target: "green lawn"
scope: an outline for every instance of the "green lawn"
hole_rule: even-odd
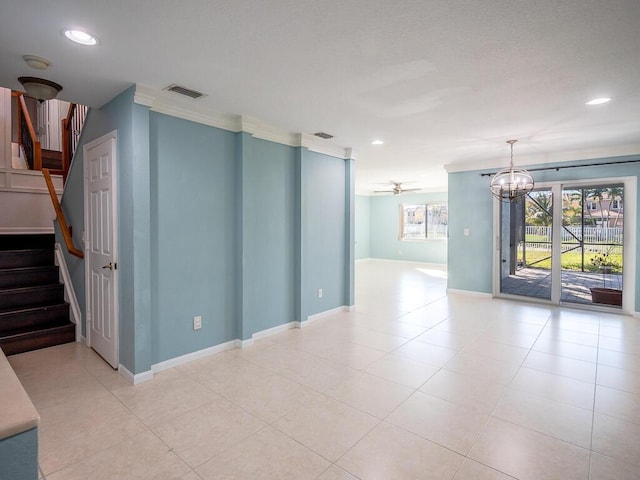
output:
[[[549,258],[534,264],[537,261],[549,256],[550,252],[541,250],[527,249],[526,254],[526,258],[527,266],[532,266],[536,268],[540,268],[551,269],[551,259]],[[562,254],[562,268],[570,270],[581,270],[581,263],[582,259],[580,250],[576,250]],[[612,253],[608,256],[613,264],[612,273],[622,273],[622,253]],[[591,259],[597,254],[589,252],[585,252],[584,257],[584,263],[585,271],[599,272],[598,268],[591,264]],[[519,260],[522,259],[522,252],[519,248],[518,254]]]

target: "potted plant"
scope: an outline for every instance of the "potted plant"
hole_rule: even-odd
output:
[[[607,288],[606,283],[607,274],[611,274],[614,269],[617,265],[610,255],[610,251],[598,253],[590,259],[590,263],[602,273],[603,279],[603,287],[590,288],[593,303],[621,306],[622,304],[622,290],[610,288]]]

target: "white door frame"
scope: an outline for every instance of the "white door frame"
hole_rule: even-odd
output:
[[[89,293],[91,269],[88,252],[90,243],[87,233],[90,223],[89,213],[88,182],[89,178],[87,165],[88,151],[97,146],[107,141],[113,141],[115,146],[112,158],[111,183],[113,221],[112,230],[114,259],[118,259],[118,230],[117,165],[117,129],[103,136],[85,144],[83,148],[83,167],[84,229],[83,236],[85,256],[85,315],[86,323],[85,327],[86,335],[85,340],[86,346],[91,347],[91,325],[93,320],[91,316],[91,297]],[[115,294],[113,298],[114,330],[116,349],[116,363],[119,363],[119,323],[118,268],[111,270]]]
[[[637,211],[636,205],[637,197],[637,177],[633,176],[614,177],[568,180],[536,183],[536,188],[548,188],[552,190],[554,198],[558,198],[561,191],[565,186],[572,187],[580,187],[609,184],[624,184],[624,227],[623,288],[623,298],[622,313],[629,314],[635,314],[636,281],[636,239]],[[580,308],[589,308],[600,309],[600,307],[577,304],[560,303],[560,294],[561,290],[559,269],[552,269],[552,296],[551,301],[540,299],[504,294],[500,292],[501,257],[500,252],[501,245],[500,232],[500,200],[494,199],[493,208],[494,232],[493,297],[514,298],[530,301],[534,303],[544,303],[569,306]],[[560,233],[562,217],[562,207],[561,202],[553,201],[553,241],[560,237]],[[552,267],[560,263],[560,249],[553,249]],[[611,310],[605,307],[607,312]]]

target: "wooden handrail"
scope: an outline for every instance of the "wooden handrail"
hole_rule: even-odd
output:
[[[41,146],[32,123],[32,121],[25,102],[23,95],[19,95],[18,100],[22,116],[26,124],[31,142],[33,146],[33,170],[42,170],[42,161]],[[20,134],[20,143],[24,145],[24,139]],[[22,129],[20,126],[20,132]]]
[[[41,169],[50,194],[56,215],[67,249],[69,253],[79,258],[84,258],[83,252],[75,247],[63,212],[61,207],[48,169]]]

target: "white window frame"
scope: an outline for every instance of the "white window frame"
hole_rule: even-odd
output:
[[[448,202],[443,201],[438,202],[403,204],[399,204],[399,240],[404,241],[436,241],[447,240],[448,234]],[[418,225],[417,232],[410,236],[407,233],[406,213],[408,209],[418,210],[422,209],[423,213],[423,222],[413,223],[410,225]],[[432,216],[431,211],[436,207],[446,207],[446,219],[445,223],[440,222],[436,226],[431,223]],[[439,234],[435,229],[442,230]]]

